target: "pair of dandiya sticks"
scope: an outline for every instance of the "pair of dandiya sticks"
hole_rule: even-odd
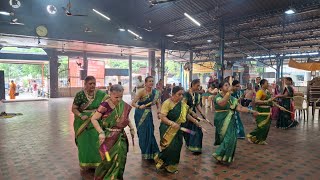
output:
[[[103,143],[103,145],[102,143],[100,147],[101,153],[102,151],[105,156],[107,161],[110,162],[111,160],[110,154],[109,153],[107,149],[107,147],[105,143]],[[195,135],[195,131],[193,131],[189,129],[182,127],[180,127],[180,130],[184,132],[188,133],[192,135]],[[134,139],[132,136],[132,142],[133,146],[135,146],[134,143]],[[151,102],[147,104],[145,105],[148,106],[149,106],[153,103]]]
[[[189,129],[182,127],[180,127],[180,130],[189,134],[194,135],[195,135],[195,131],[193,131]],[[145,105],[147,107],[152,105],[152,102],[150,102]]]
[[[107,147],[105,143],[103,143],[102,145],[101,143],[100,150],[105,156],[107,161],[110,162],[111,160],[110,154],[109,153],[107,149]],[[195,135],[196,132],[186,128],[182,127],[180,127],[180,130],[184,132],[188,133],[192,135]],[[133,146],[135,146],[134,143],[134,138],[132,138],[132,142]]]

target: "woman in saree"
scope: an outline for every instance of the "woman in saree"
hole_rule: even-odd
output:
[[[138,93],[132,103],[132,106],[135,107],[135,112],[134,117],[138,135],[139,139],[139,144],[141,151],[142,157],[143,159],[152,160],[154,159],[155,155],[159,153],[159,148],[154,135],[154,130],[153,117],[151,109],[151,105],[157,105],[157,108],[160,109],[159,94],[158,90],[152,88],[154,84],[154,80],[152,76],[145,77],[145,88]],[[160,111],[158,109],[158,114]]]
[[[98,108],[100,104],[106,96],[106,93],[102,91],[96,89],[96,79],[92,76],[87,76],[84,81],[84,89],[77,93],[73,102],[72,109],[74,116],[74,121],[75,141],[78,148],[78,155],[80,167],[82,174],[86,170],[95,168],[100,164],[101,160],[98,149],[99,148],[98,139],[98,134],[95,130],[91,123],[90,118],[91,114]]]
[[[189,115],[189,107],[185,102],[181,101],[183,97],[183,87],[175,86],[172,91],[172,97],[164,102],[161,108],[161,115],[160,113],[161,123],[159,128],[160,132],[160,141],[161,151],[155,158],[156,168],[159,169],[163,168],[167,171],[171,173],[178,173],[178,166],[180,158],[180,154],[183,142],[183,137],[182,132],[180,129],[181,124],[185,123],[187,119],[193,123],[200,128],[202,128],[195,118],[197,114],[193,113],[194,117]]]
[[[237,99],[238,101],[238,103],[240,103],[244,97],[244,94],[242,90],[241,91],[241,86],[239,81],[238,80],[234,80],[232,83],[232,92],[231,96]],[[235,114],[237,129],[237,133],[238,139],[245,139],[245,133],[243,124],[240,117],[240,113],[236,111]]]
[[[272,106],[271,113],[272,111],[271,115],[271,119],[274,120],[278,120],[280,112],[280,111],[279,107],[275,106],[273,108]],[[274,92],[273,96],[275,97],[279,97],[278,96],[280,93],[280,86],[276,84],[275,83]]]
[[[194,155],[198,155],[201,154],[202,148],[202,143],[203,135],[202,128],[200,128],[196,125],[195,124],[188,121],[182,125],[184,126],[184,127],[193,131],[196,132],[194,136],[188,133],[183,133],[183,134],[186,144],[187,149],[191,151]],[[191,87],[188,91],[184,93],[184,97],[183,101],[187,104],[192,112],[196,113],[197,110],[205,120],[206,118],[204,114],[201,109],[200,104],[201,99],[199,94],[198,93],[199,88],[200,84],[200,80],[198,79],[194,79],[191,83]]]
[[[285,85],[286,85],[281,95],[277,96],[277,97],[281,98],[281,106],[285,108],[285,110],[281,110],[280,113],[279,117],[277,121],[277,125],[276,126],[277,128],[286,129],[290,128],[295,127],[299,124],[298,121],[295,120],[294,115],[294,110],[293,97],[295,93],[294,92],[292,85],[292,78],[290,77],[286,77],[285,80]]]
[[[220,163],[229,164],[233,162],[236,148],[237,144],[237,128],[235,112],[242,112],[256,115],[259,113],[256,111],[254,111],[242,106],[238,103],[238,99],[231,96],[231,91],[232,89],[228,81],[225,81],[221,83],[220,82],[219,87],[220,91],[214,100],[215,109],[214,124],[216,128],[215,139],[214,145],[220,145],[213,154],[213,157]]]
[[[277,96],[272,98],[271,94],[268,90],[269,85],[267,80],[263,78],[260,82],[260,86],[261,88],[256,94],[255,102],[256,108],[260,115],[256,116],[256,121],[257,127],[251,133],[247,134],[248,142],[258,144],[262,145],[266,145],[267,143],[266,141],[270,127],[271,123],[271,108],[274,104],[273,102],[277,97]]]
[[[99,135],[100,152],[102,161],[95,171],[94,180],[108,180],[123,179],[128,149],[128,140],[124,128],[129,126],[131,135],[133,140],[134,134],[134,127],[129,119],[129,115],[131,108],[131,106],[122,100],[124,88],[120,85],[116,84],[117,85],[112,85],[109,91],[111,97],[102,102],[98,109],[94,114],[91,119],[91,121],[96,131]],[[98,120],[102,120],[99,124]]]

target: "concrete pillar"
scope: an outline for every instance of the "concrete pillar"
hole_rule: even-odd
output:
[[[132,92],[133,88],[132,90],[132,55],[129,55],[129,61],[128,59],[129,63],[129,92]]]
[[[224,69],[225,71],[224,62],[224,52],[225,40],[224,42],[225,34],[225,28],[223,20],[220,22],[219,33],[220,40],[219,49],[220,59],[219,64],[221,65],[221,69],[218,71],[218,75],[219,74],[217,78],[222,82],[224,78]]]
[[[53,49],[47,49],[45,50],[49,58],[49,71],[50,77],[49,75],[50,85],[50,98],[57,98],[59,97],[58,86],[58,60],[57,51]]]
[[[164,86],[165,81],[164,83],[165,69],[165,42],[163,39],[161,42],[161,78],[163,81],[161,82],[163,82],[162,86]]]
[[[84,72],[84,77],[87,77],[88,75],[88,62],[87,53],[85,50],[83,53],[83,67],[82,65]]]
[[[155,51],[153,50],[149,50],[148,53],[148,72],[149,76],[151,76],[155,77],[156,74],[155,69],[155,64],[156,60],[155,55]]]
[[[189,78],[188,86],[189,85],[190,86],[193,79],[192,77],[193,71],[193,51],[190,51],[190,57],[189,61],[190,65]]]

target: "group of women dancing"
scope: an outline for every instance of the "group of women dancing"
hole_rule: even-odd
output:
[[[128,138],[124,130],[128,125],[133,142],[136,128],[139,142],[142,158],[155,163],[156,170],[163,169],[170,173],[177,173],[184,138],[186,148],[196,156],[202,153],[203,128],[200,124],[201,121],[212,124],[206,117],[200,106],[201,98],[198,92],[201,80],[196,79],[191,82],[190,89],[185,91],[182,87],[178,86],[173,87],[171,97],[161,104],[159,91],[153,88],[155,79],[151,76],[145,77],[145,88],[139,91],[130,105],[123,101],[124,88],[120,85],[112,85],[109,90],[109,94],[95,88],[96,82],[94,76],[88,76],[84,82],[84,89],[76,94],[72,107],[75,118],[74,122],[75,140],[78,150],[79,162],[81,173],[91,169],[95,170],[94,179],[123,179],[127,155],[129,148]],[[218,146],[212,156],[220,163],[229,165],[234,159],[238,138],[245,138],[244,128],[240,118],[239,112],[249,113],[255,116],[257,127],[246,136],[250,143],[265,145],[271,122],[271,106],[279,107],[281,114],[277,122],[277,127],[285,129],[298,125],[292,116],[292,98],[294,94],[292,87],[292,78],[285,78],[286,86],[282,94],[272,97],[268,89],[268,81],[263,78],[260,82],[260,88],[256,93],[255,102],[255,111],[243,106],[239,103],[242,96],[238,93],[240,84],[237,80],[230,85],[228,81],[224,81],[219,84],[218,91],[212,100],[215,111],[213,125],[216,129],[214,145]],[[154,123],[155,117],[161,120],[159,129],[160,133],[160,150],[154,135]],[[128,117],[132,107],[135,108],[134,118],[135,126]],[[280,106],[277,102],[281,99]]]

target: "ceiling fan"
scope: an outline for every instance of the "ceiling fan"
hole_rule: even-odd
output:
[[[149,23],[148,27],[149,26],[148,28],[142,27],[140,27],[138,26],[139,29],[142,29],[148,32],[152,32],[153,30],[151,27],[151,20],[148,20],[148,25]]]
[[[84,32],[89,33],[94,32],[88,27],[86,27],[84,31]]]
[[[4,11],[0,11],[1,16],[2,15],[9,16],[11,17],[11,20],[9,21],[0,21],[1,23],[5,23],[15,25],[24,25],[24,23],[22,23],[18,22],[18,18],[15,17],[15,13],[13,11],[9,12]]]
[[[150,5],[150,9],[151,8],[156,5],[159,4],[171,2],[175,1],[177,0],[149,0]]]
[[[64,11],[67,17],[68,16],[87,16],[89,15],[79,14],[73,14],[71,13],[71,9],[72,3],[71,5],[71,0],[69,0],[69,2],[66,7],[62,7],[62,8]]]

